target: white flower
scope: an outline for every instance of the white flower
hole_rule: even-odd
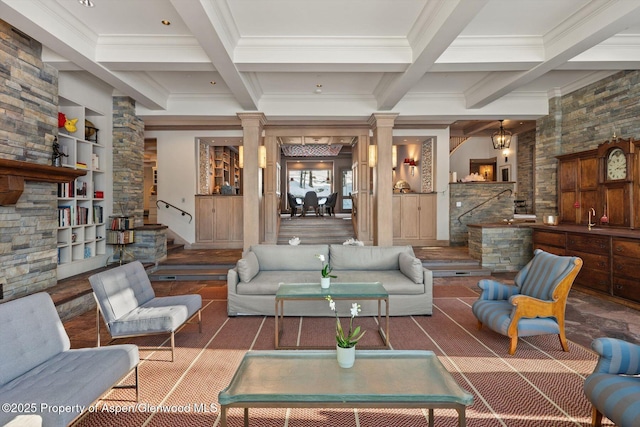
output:
[[[329,300],[330,308],[333,312],[334,311],[336,310],[336,306],[335,301],[331,300]]]
[[[351,310],[350,308],[351,317],[354,317],[358,315],[358,314],[361,310],[360,306],[356,303],[352,303]]]
[[[320,261],[324,263],[325,261],[325,256],[322,254],[317,254],[316,256]]]

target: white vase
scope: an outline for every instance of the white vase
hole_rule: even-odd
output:
[[[328,289],[330,286],[330,277],[321,277],[321,288],[324,289]]]
[[[356,347],[344,348],[336,346],[337,354],[337,359],[338,363],[341,368],[350,368],[354,365],[355,359],[355,353]]]

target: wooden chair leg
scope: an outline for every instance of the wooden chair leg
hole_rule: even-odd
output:
[[[483,325],[483,324],[479,319],[478,321],[478,330],[481,330]]]
[[[568,352],[569,352],[568,342],[567,341],[563,330],[558,336],[559,336],[559,340],[562,347],[563,351]]]
[[[516,334],[513,338],[512,336],[510,340],[509,354],[512,355],[515,353],[517,345],[518,337]]]
[[[595,406],[593,406],[592,411],[592,426],[595,427],[601,427],[602,420],[603,416],[603,414],[598,411]]]

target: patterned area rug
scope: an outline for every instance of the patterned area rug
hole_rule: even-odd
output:
[[[593,371],[596,361],[595,354],[581,346],[570,342],[570,353],[563,352],[556,336],[521,338],[515,356],[508,356],[508,339],[485,329],[479,331],[469,306],[477,298],[460,286],[457,293],[455,289],[438,290],[434,299],[434,316],[392,317],[390,328],[390,339],[394,350],[433,350],[459,384],[474,396],[474,404],[466,410],[467,426],[590,426],[590,406],[582,391],[584,378]],[[197,325],[186,325],[176,336],[176,361],[169,362],[170,352],[142,350],[140,368],[141,396],[138,404],[131,390],[113,390],[78,420],[75,426],[218,426],[220,422],[217,401],[218,393],[226,387],[246,351],[274,350],[274,317],[227,317],[225,300],[206,300],[203,312],[203,333],[198,333]],[[412,409],[251,409],[249,426],[274,427],[330,426],[349,427],[428,426],[427,411]],[[286,317],[282,343],[302,345],[312,343],[333,345],[333,318],[310,318]],[[368,331],[361,343],[368,344],[378,343],[376,318],[362,318],[354,321]],[[435,409],[435,426],[457,426],[455,410]],[[169,343],[163,337],[147,337],[127,340],[142,347]],[[229,410],[229,426],[243,426],[242,409]]]

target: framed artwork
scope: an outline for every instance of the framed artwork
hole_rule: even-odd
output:
[[[501,181],[503,182],[507,182],[511,181],[511,165],[503,165],[505,166],[500,166],[500,171]]]

